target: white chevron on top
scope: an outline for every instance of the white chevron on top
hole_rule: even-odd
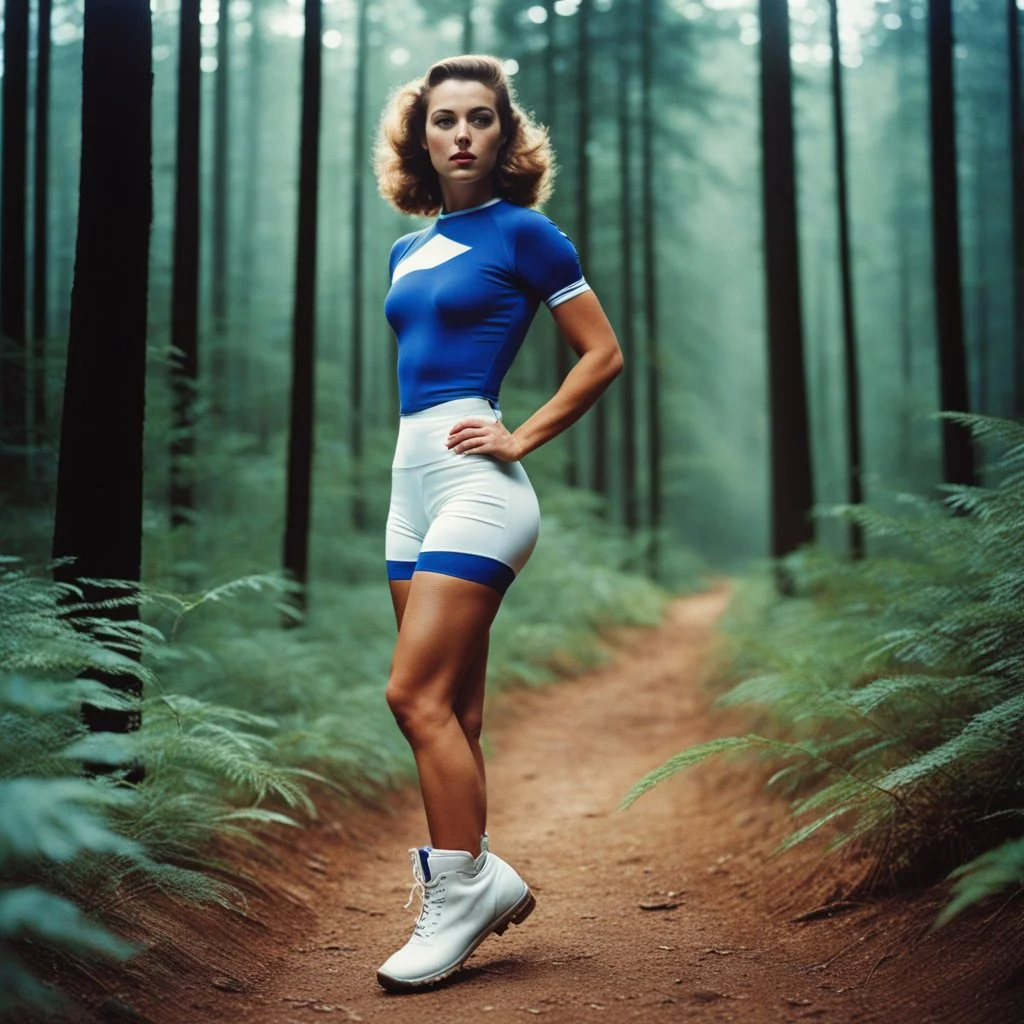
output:
[[[438,234],[408,257],[402,259],[396,267],[392,279],[392,283],[396,282],[406,274],[414,271],[428,269],[442,264],[473,248],[457,242],[445,236]]]

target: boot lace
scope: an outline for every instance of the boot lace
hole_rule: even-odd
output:
[[[413,871],[414,881],[404,908],[408,909],[411,905],[414,897],[418,892],[421,901],[420,912],[413,934],[422,938],[430,938],[436,930],[440,921],[441,909],[445,903],[446,893],[443,883],[439,882],[427,889],[419,857],[418,848],[410,848],[409,852]]]

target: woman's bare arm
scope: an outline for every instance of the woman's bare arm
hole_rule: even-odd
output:
[[[447,446],[459,453],[489,454],[506,461],[515,461],[561,433],[586,412],[623,368],[623,356],[614,331],[595,293],[590,289],[555,307],[551,313],[560,331],[579,357],[552,398],[511,433],[502,424],[472,419],[461,420],[452,426]]]

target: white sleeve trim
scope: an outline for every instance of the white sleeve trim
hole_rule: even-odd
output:
[[[583,276],[576,281],[558,290],[544,300],[549,308],[553,308],[565,301],[591,289],[591,287]]]

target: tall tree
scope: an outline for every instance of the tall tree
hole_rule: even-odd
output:
[[[363,259],[359,257],[362,252],[366,149],[366,106],[369,30],[367,4],[361,3],[358,8],[356,39],[354,105],[352,120],[351,148],[353,165],[351,208],[353,258],[351,262],[352,272],[350,340],[349,453],[351,468],[352,506],[352,523],[358,529],[364,529],[368,521],[362,485],[364,438],[363,281]]]
[[[557,19],[555,11],[555,0],[545,0],[545,38],[542,58],[544,108],[544,123],[551,128],[556,125],[559,109],[559,78],[557,70],[558,54]],[[549,318],[544,324],[545,338],[550,339],[550,347],[542,350],[546,358],[542,360],[537,377],[538,387],[550,390],[557,389],[569,368],[569,348],[561,338],[555,322]],[[569,443],[567,437],[563,444]]]
[[[929,62],[931,148],[931,189],[933,236],[933,273],[939,353],[940,408],[947,411],[969,411],[966,351],[964,335],[963,292],[961,264],[954,79],[953,74],[953,29],[951,0],[929,0],[928,44]],[[942,421],[943,477],[947,483],[972,484],[975,479],[973,451],[969,433],[964,427],[947,420]]]
[[[576,13],[578,34],[577,39],[578,71],[577,94],[577,176],[575,186],[576,210],[575,225],[575,240],[583,266],[588,266],[591,252],[590,237],[591,218],[590,211],[590,149],[593,132],[591,65],[593,51],[592,0],[580,0]],[[590,484],[595,491],[604,496],[608,496],[607,411],[605,404],[599,402],[594,407],[591,422],[592,432]],[[586,436],[580,433],[577,437],[578,443]]]
[[[139,581],[141,565],[143,442],[149,245],[152,214],[152,30],[149,0],[85,0],[82,75],[82,121],[79,214],[57,481],[53,551],[54,558],[75,557],[74,563],[58,565],[53,575],[60,581],[77,581],[88,601],[124,596],[97,580]],[[124,732],[139,727],[139,713],[101,709],[87,703],[81,709],[89,729]],[[90,672],[119,690],[139,694],[142,686],[134,676]],[[127,622],[138,622],[138,606],[119,602],[104,613]],[[139,779],[142,767],[134,765],[128,777]]]
[[[228,0],[219,0],[217,27],[217,64],[214,84],[212,160],[212,177],[209,287],[213,340],[210,350],[210,403],[212,415],[219,424],[227,426],[231,401],[232,380],[228,368],[229,271],[230,200],[229,178],[231,139],[230,110],[230,10]]]
[[[654,32],[660,9],[656,0],[642,0],[641,25],[640,87],[641,135],[641,209],[644,323],[646,332],[646,390],[647,400],[645,440],[649,496],[648,523],[651,533],[651,544],[649,550],[649,571],[657,577],[660,563],[660,534],[663,516],[662,475],[662,454],[660,400],[661,372],[657,317],[658,307],[657,299],[654,194],[653,180],[655,115],[653,109]]]
[[[898,268],[898,314],[900,349],[900,382],[904,393],[910,394],[913,381],[913,355],[914,331],[912,311],[913,287],[910,211],[919,188],[910,165],[910,159],[913,116],[910,110],[912,76],[910,70],[911,40],[910,27],[913,23],[908,11],[901,8],[901,14],[905,14],[897,34],[898,50],[897,62],[896,125],[897,168],[896,175],[896,257]],[[911,470],[912,417],[908,407],[900,411],[898,426],[899,435],[897,465],[901,474],[907,476]]]
[[[308,573],[308,556],[313,448],[315,339],[315,301],[317,258],[317,225],[322,73],[322,0],[305,0],[298,226],[295,300],[293,322],[291,411],[287,481],[287,503],[283,558],[285,571],[303,586],[295,599],[300,610],[305,610]],[[284,624],[295,624],[289,617]]]
[[[462,52],[468,54],[473,52],[474,42],[474,35],[473,12],[475,0],[462,0],[463,5],[462,18]]]
[[[263,178],[261,112],[263,108],[263,94],[264,33],[261,14],[266,0],[253,0],[248,51],[244,139],[243,211],[240,227],[240,258],[239,277],[249,285],[242,289],[238,299],[239,323],[244,336],[252,338],[255,320],[254,311],[256,300],[254,281],[259,233],[260,188]],[[270,419],[264,413],[258,390],[257,361],[251,348],[246,345],[240,353],[240,373],[244,398],[240,411],[242,428],[256,437],[259,452],[267,453],[270,443]]]
[[[200,197],[201,43],[200,0],[181,0],[179,15],[179,49],[174,256],[172,272],[171,343],[178,351],[171,362],[171,385],[173,393],[173,431],[170,455],[170,499],[172,528],[186,523],[195,506],[194,485],[189,465],[195,450],[195,401],[199,370],[198,347],[198,313]]]
[[[860,394],[849,222],[846,150],[846,130],[838,16],[838,0],[829,0],[833,123],[840,274],[847,415],[847,500],[852,504],[861,504],[863,499],[860,411]],[[864,554],[863,528],[855,522],[849,526],[849,548],[852,559],[861,559]]]
[[[630,531],[635,531],[639,523],[639,506],[637,462],[635,395],[635,369],[632,364],[635,342],[633,279],[634,271],[634,226],[632,161],[631,157],[632,137],[630,129],[633,119],[632,91],[635,13],[624,1],[620,6],[617,28],[619,43],[623,49],[616,62],[617,70],[620,207],[621,265],[622,296],[620,341],[627,370],[620,382],[621,410],[621,442],[623,509],[625,524]]]
[[[780,557],[814,538],[813,524],[809,515],[813,500],[800,293],[789,18],[788,5],[774,0],[759,0],[761,27],[761,106],[763,211],[769,356],[768,360],[771,482],[771,556]],[[788,581],[779,576],[778,583],[783,592],[788,589]]]
[[[45,423],[47,418],[46,397],[46,341],[48,333],[48,226],[50,205],[48,188],[51,55],[51,22],[52,0],[39,0],[37,38],[33,205],[33,249],[32,374],[30,426]],[[28,441],[29,459],[35,446],[35,436],[32,428]]]
[[[1016,385],[1014,393],[1014,413],[1019,418],[1024,418],[1024,114],[1021,97],[1021,70],[1020,15],[1017,0],[1006,0],[1009,74],[1012,228],[1013,262],[1012,317],[1014,349],[1016,353]]]
[[[5,445],[12,451],[10,456],[0,456],[0,476],[5,478],[24,471],[25,460],[21,451],[25,446],[26,395],[25,388],[27,311],[26,302],[27,122],[28,54],[28,0],[8,0],[4,10],[2,111],[3,149],[0,170],[0,446]]]

